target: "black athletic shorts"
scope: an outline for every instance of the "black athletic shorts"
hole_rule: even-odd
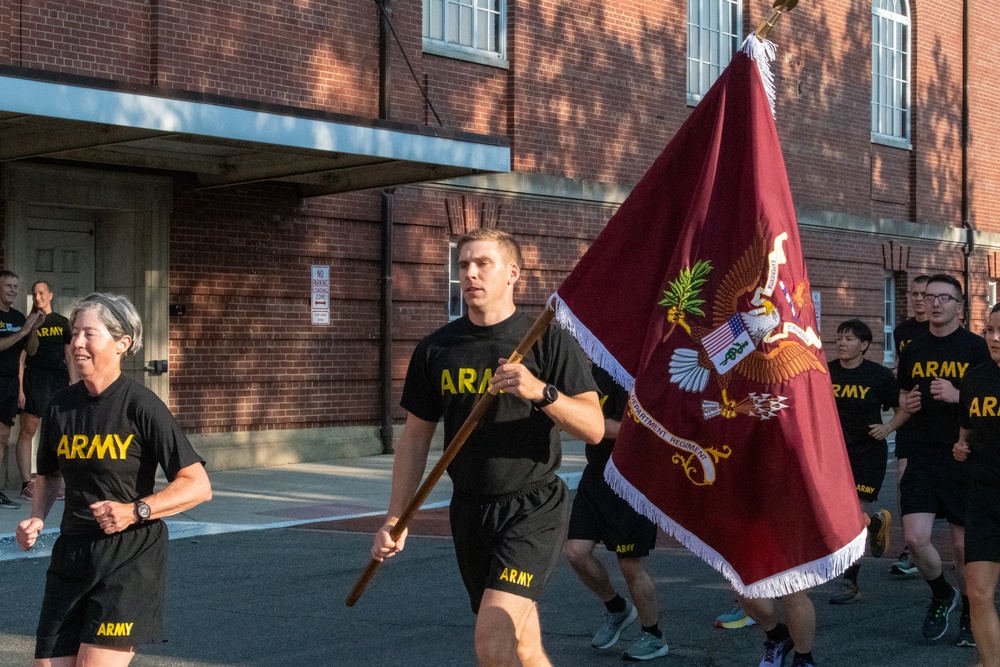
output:
[[[529,486],[516,493],[497,497],[454,496],[450,505],[450,521],[459,569],[469,596],[473,613],[477,613],[485,590],[492,589],[509,593],[532,600],[538,600],[547,581],[558,563],[566,537],[568,506],[568,490],[560,478],[554,478]]]
[[[919,445],[911,451],[903,478],[899,484],[901,514],[932,513],[954,525],[965,526],[966,499],[968,488],[964,465],[953,458],[951,443],[947,447],[943,444],[935,446]]]
[[[60,536],[53,548],[38,627],[35,654],[36,659],[77,655],[81,643],[115,647],[128,647],[163,641],[162,613],[165,581],[165,563],[168,540],[167,528],[161,520],[106,536]]]
[[[23,412],[36,416],[41,417],[51,398],[56,392],[69,386],[69,373],[64,369],[25,368],[23,380],[23,387],[25,395],[25,406]]]
[[[1000,488],[979,484],[973,484],[968,488],[965,539],[965,562],[984,561],[1000,563]]]
[[[888,453],[886,442],[882,442],[861,448],[847,448],[848,455],[858,496],[862,501],[873,502],[877,500],[886,473]]]
[[[15,418],[18,412],[18,404],[20,389],[19,377],[0,377],[0,423],[12,426]]]
[[[604,479],[602,470],[589,464],[582,474],[573,504],[569,524],[568,539],[602,542],[609,551],[615,552],[619,558],[646,557],[654,547],[657,537],[657,527],[652,521],[635,511],[626,501],[616,494]]]
[[[896,459],[908,459],[914,448],[919,446],[907,440],[905,436],[901,438],[897,432],[895,440],[894,449]]]

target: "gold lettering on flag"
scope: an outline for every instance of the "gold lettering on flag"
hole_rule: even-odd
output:
[[[711,447],[704,447],[693,441],[676,436],[644,410],[633,390],[629,398],[629,413],[636,422],[644,426],[663,441],[684,453],[675,453],[672,459],[673,463],[682,466],[689,481],[698,486],[712,485],[716,479],[716,471],[715,464],[721,459],[730,457],[732,450],[728,445],[724,445],[721,451]],[[696,459],[701,465],[700,479],[696,477],[700,469],[693,463]]]

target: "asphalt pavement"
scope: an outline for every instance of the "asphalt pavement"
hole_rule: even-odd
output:
[[[211,473],[215,495],[211,502],[171,520],[167,622],[169,643],[142,648],[131,664],[138,667],[223,666],[474,666],[472,637],[474,619],[457,572],[443,509],[451,490],[445,479],[416,519],[404,553],[384,564],[355,608],[347,608],[343,601],[367,562],[372,533],[387,505],[392,456]],[[954,629],[934,646],[921,639],[920,628],[928,598],[928,587],[917,579],[892,579],[886,571],[902,545],[898,522],[893,525],[894,546],[880,559],[864,558],[861,572],[862,601],[846,607],[827,604],[828,597],[839,589],[839,582],[830,582],[812,591],[819,629],[814,652],[819,666],[844,665],[965,667],[976,662],[975,649],[954,647]],[[662,624],[671,652],[653,664],[706,667],[755,666],[760,660],[763,635],[757,628],[722,630],[713,627],[714,616],[729,609],[732,600],[724,578],[665,536],[647,561],[663,606]],[[555,666],[586,667],[621,663],[621,652],[639,629],[633,625],[613,649],[599,653],[590,647],[590,636],[600,623],[602,607],[563,560],[539,603],[545,646]],[[30,665],[47,558],[17,554],[9,541],[16,522],[27,516],[27,507],[0,513],[0,667]],[[581,445],[569,443],[563,472],[572,487],[584,463]],[[895,468],[892,463],[881,497],[895,518]],[[621,583],[613,557],[603,554],[616,582]],[[57,515],[47,525],[58,525]]]

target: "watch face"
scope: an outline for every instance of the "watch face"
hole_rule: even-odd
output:
[[[544,398],[546,402],[550,404],[556,401],[558,397],[558,390],[554,385],[548,384],[544,390]]]
[[[145,503],[139,500],[136,504],[136,513],[140,520],[146,520],[150,518],[151,512],[150,507]]]

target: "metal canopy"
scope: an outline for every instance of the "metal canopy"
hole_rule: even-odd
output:
[[[32,71],[29,79],[20,70],[15,77],[0,67],[0,162],[44,157],[92,164],[193,173],[203,188],[218,188],[268,181],[296,183],[303,197],[316,196],[510,170],[510,151],[506,137],[487,136],[192,94],[165,98],[151,87],[119,86],[111,82]]]

